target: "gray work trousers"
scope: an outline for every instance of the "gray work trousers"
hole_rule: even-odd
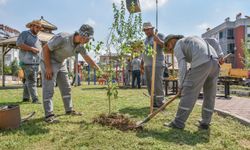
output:
[[[189,116],[195,104],[199,94],[203,86],[204,99],[202,107],[202,118],[201,123],[206,124],[210,124],[214,108],[216,93],[217,80],[218,78],[220,68],[217,60],[211,59],[210,61],[203,64],[195,68],[192,68],[187,74],[184,80],[181,93],[181,97],[174,123],[177,127],[183,128],[185,127],[185,123]]]
[[[154,98],[154,105],[159,106],[161,105],[164,99],[164,94],[165,96],[163,88],[163,71],[164,71],[162,66],[156,66],[155,71],[155,81]],[[144,68],[146,80],[147,87],[149,95],[151,95],[151,87],[152,71],[152,66],[145,66]]]
[[[125,84],[126,86],[130,85],[130,78],[131,74],[130,76],[131,72],[127,70],[125,72]]]
[[[37,85],[37,77],[38,69],[39,65],[23,65],[21,66],[24,72],[24,76],[25,80],[23,86],[23,99],[30,99],[30,95],[31,97],[33,102],[39,101],[38,100]]]
[[[63,100],[65,111],[71,111],[73,106],[72,107],[71,91],[71,87],[69,82],[68,73],[66,66],[66,63],[57,63],[53,62],[51,65],[53,73],[53,75],[52,80],[47,80],[45,76],[46,71],[45,68],[44,62],[42,60],[41,64],[42,78],[43,100],[43,104],[45,112],[45,116],[49,116],[49,115],[53,114],[53,105],[52,98],[54,94],[54,88],[57,82],[57,84],[60,90],[61,95]]]

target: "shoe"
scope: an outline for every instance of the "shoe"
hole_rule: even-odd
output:
[[[159,108],[163,105],[165,104],[162,102],[157,103],[159,104],[154,103],[153,107],[155,108],[153,109],[158,109]]]
[[[164,123],[163,126],[175,129],[178,129],[183,130],[185,128],[181,128],[177,126],[177,125],[172,122],[170,123]]]
[[[68,111],[67,110],[66,115],[78,116],[82,116],[82,113],[78,112],[74,111],[76,110],[70,110],[72,111]]]
[[[59,123],[60,121],[56,119],[55,115],[53,114],[50,115],[45,117],[45,122],[50,123]]]
[[[23,98],[22,102],[29,102],[31,100],[28,98]]]
[[[206,124],[201,122],[200,120],[199,123],[198,128],[202,130],[208,130],[210,128],[210,124]]]

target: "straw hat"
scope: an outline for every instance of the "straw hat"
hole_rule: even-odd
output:
[[[34,25],[42,28],[40,29],[44,29],[43,28],[40,20],[32,20],[34,21],[30,22],[27,24],[26,25],[27,28],[31,28],[32,25]]]
[[[143,30],[147,29],[151,29],[154,28],[151,23],[152,22],[145,22],[143,25]]]

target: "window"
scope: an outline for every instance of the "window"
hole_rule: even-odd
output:
[[[230,43],[229,45],[228,43],[228,46],[227,50],[228,48],[228,53],[230,53],[234,54],[235,43],[234,45],[234,43]]]
[[[222,39],[223,37],[223,32],[221,32],[223,31],[219,32],[219,39]]]
[[[234,39],[234,29],[228,29],[227,32],[227,39]]]

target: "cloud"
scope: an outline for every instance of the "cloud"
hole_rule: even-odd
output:
[[[7,0],[0,0],[0,6],[3,5],[5,5],[7,2]]]
[[[156,1],[154,0],[141,0],[139,1],[141,6],[142,11],[146,11],[153,10],[156,8]],[[158,0],[158,7],[164,6],[169,0]],[[115,4],[120,4],[121,0],[112,0],[112,2],[117,3]]]
[[[91,25],[91,26],[95,26],[96,24],[96,23],[93,19],[89,18],[88,19],[85,23]]]
[[[200,31],[204,31],[208,28],[212,26],[211,25],[207,23],[203,22],[205,23],[200,24],[196,26]]]

